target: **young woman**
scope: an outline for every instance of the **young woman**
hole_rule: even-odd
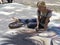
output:
[[[41,2],[37,2],[37,8],[38,6],[37,15],[37,26],[36,31],[39,31],[40,28],[44,28],[42,29],[47,30],[48,23],[50,18],[52,15],[52,11],[46,8],[46,5],[44,1],[39,1]]]

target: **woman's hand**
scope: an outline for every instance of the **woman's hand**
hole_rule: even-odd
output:
[[[46,27],[45,25],[44,30],[47,30],[47,26]]]
[[[14,22],[18,22],[19,21],[17,17],[12,17],[12,18]]]

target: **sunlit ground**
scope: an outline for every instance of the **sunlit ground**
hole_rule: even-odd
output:
[[[8,25],[11,21],[12,16],[13,17],[22,18],[26,19],[24,18],[36,18],[37,16],[37,11],[36,13],[37,8],[32,8],[34,7],[28,6],[26,4],[26,6],[22,4],[14,3],[10,4],[0,4],[1,5],[0,12],[0,30],[6,30],[4,29],[9,30]],[[51,25],[52,24],[53,25],[58,25],[59,27],[60,24],[58,22],[60,21],[55,22],[52,20],[59,19],[60,18],[60,14],[59,16],[60,13],[57,13],[54,11],[52,12],[52,16],[50,20],[52,21],[48,24]],[[51,4],[50,3],[50,5],[51,5]],[[55,23],[56,23],[57,24],[55,24]],[[3,27],[3,28],[2,29],[2,27]]]
[[[9,25],[9,23],[11,23],[12,22],[11,19],[12,17],[17,17],[17,18],[24,18],[25,20],[26,18],[37,18],[37,13],[36,10],[38,9],[30,6],[27,6],[27,5],[26,6],[22,4],[18,4],[18,3],[11,3],[11,4],[0,4],[1,7],[0,7],[0,33],[1,34],[0,37],[6,32],[6,33],[9,33],[10,34],[10,32],[7,32],[7,31],[12,30],[12,29],[9,29],[8,25]],[[52,17],[50,19],[51,22],[49,24],[48,27],[51,28],[51,31],[53,29],[55,32],[56,30],[60,30],[58,28],[54,28],[54,27],[59,27],[60,28],[60,13],[57,12],[55,11],[52,12]],[[20,28],[17,29],[13,29],[13,31],[12,32],[14,32],[14,30],[15,30],[16,33],[16,30],[19,30]],[[6,40],[6,38],[4,38],[2,39],[0,38],[0,40]],[[13,39],[16,40],[15,38],[11,38],[12,41]],[[57,32],[58,34],[60,34],[60,32]],[[19,39],[17,41],[20,40],[20,38],[16,38]],[[52,4],[52,6],[56,4]],[[17,43],[20,44],[20,42]],[[51,5],[51,4],[48,4]],[[52,28],[51,28],[52,27]],[[20,34],[19,35],[20,35]],[[10,35],[11,36],[11,35]],[[14,37],[14,36],[13,36]],[[15,36],[16,37],[16,36]],[[11,42],[12,43],[12,42]]]
[[[37,11],[36,13],[37,8],[34,8],[26,5],[26,6],[22,4],[14,3],[10,4],[0,4],[1,5],[0,12],[0,30],[5,30],[1,32],[3,32],[9,30],[8,25],[11,21],[12,23],[11,18],[13,17],[22,18],[26,19],[24,18],[36,18],[37,16]],[[54,10],[52,13],[52,16],[50,20],[52,21],[48,24],[51,26],[57,26],[55,25],[60,26],[60,21],[55,22],[55,21],[52,20],[59,19],[60,17],[60,13],[56,13]],[[50,3],[50,5],[51,5],[51,4]]]

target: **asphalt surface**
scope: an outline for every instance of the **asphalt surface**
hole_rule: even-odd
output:
[[[14,32],[13,30],[20,30],[20,28],[16,29],[9,29],[9,26],[8,28],[9,23],[13,22],[11,20],[12,17],[22,18],[26,19],[27,18],[36,18],[37,16],[36,12],[37,8],[29,7],[31,6],[26,6],[22,4],[14,3],[12,3],[8,4],[0,4],[0,38],[1,36],[0,41],[0,45],[21,45],[19,44],[23,45],[27,44],[26,45],[36,45],[36,44],[33,40],[33,43],[31,39],[31,42],[29,39],[27,40],[24,39],[27,37],[33,36],[25,33],[21,33],[19,32],[20,33],[17,32],[16,36],[14,33],[10,33],[7,31],[11,31],[10,30]],[[48,30],[56,32],[59,36],[60,34],[60,21],[58,20],[59,21],[55,20],[60,18],[60,14],[59,16],[60,13],[57,13],[53,11],[51,19],[50,18],[51,21],[48,26],[49,26],[49,29]],[[39,45],[38,43],[37,45]],[[9,33],[6,33],[7,32]],[[24,41],[24,42],[23,43],[23,41]],[[27,43],[27,42],[28,42],[29,43]]]

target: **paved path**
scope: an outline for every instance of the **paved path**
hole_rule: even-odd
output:
[[[36,10],[38,9],[34,8],[33,8],[29,6],[25,6],[21,4],[15,3],[11,3],[13,4],[1,4],[0,7],[0,28],[1,32],[0,30],[1,33],[6,31],[9,30],[8,25],[11,21],[11,17],[24,18],[36,18],[37,17]],[[52,16],[53,15],[51,18],[51,22],[50,21],[49,26],[54,26],[52,25],[57,26],[55,25],[59,26],[60,24],[60,23],[57,23],[60,21],[55,22],[57,21],[52,21],[52,20],[57,19],[59,19],[60,17],[59,13],[53,12]],[[54,23],[55,23],[55,24],[54,25]],[[2,32],[2,30],[3,30],[3,31]]]
[[[26,5],[18,4],[18,3],[11,3],[11,4],[0,4],[0,33],[1,34],[0,37],[2,37],[2,38],[0,38],[0,40],[4,39],[3,41],[1,41],[3,44],[0,45],[8,45],[8,43],[6,42],[5,44],[4,40],[6,41],[6,39],[4,39],[4,36],[2,37],[2,35],[4,35],[7,31],[12,30],[12,29],[9,29],[8,24],[13,21],[11,21],[11,17],[24,18],[25,19],[25,18],[36,18],[38,16],[36,15],[36,10],[37,10],[36,8],[33,8],[29,6],[25,6]],[[49,24],[48,26],[49,26],[50,29],[51,30],[53,29],[53,31],[55,31],[58,34],[60,35],[59,29],[60,30],[60,27],[59,26],[60,26],[60,22],[59,21],[53,21],[60,18],[60,17],[59,13],[54,12],[52,13],[52,16],[50,20],[52,21]],[[22,38],[22,37],[25,37],[25,35],[24,34],[21,34],[21,33],[18,35],[17,36],[13,36],[11,34],[9,35],[9,34],[5,35],[6,38],[9,38],[11,41],[8,41],[8,39],[7,39],[7,41],[13,45],[14,44],[14,45],[18,45],[21,44],[21,42],[19,42],[20,41],[20,38],[18,38],[18,37],[21,37]],[[13,30],[19,30],[20,28],[17,29],[13,29]],[[26,42],[24,42],[24,44],[26,44]],[[56,28],[56,27],[59,27],[59,28]],[[10,36],[12,37],[10,38]],[[17,38],[18,40],[16,40]],[[34,45],[34,43],[32,43]],[[51,28],[51,27],[53,27]],[[20,35],[22,35],[20,36]],[[23,36],[21,37],[21,36]],[[15,38],[15,37],[17,37]],[[21,41],[23,40],[23,39]],[[23,45],[23,43],[22,44]],[[23,35],[24,35],[24,36]],[[19,40],[19,41],[18,40]],[[26,40],[25,40],[26,41]],[[18,41],[18,42],[17,41]],[[16,42],[17,42],[17,43]],[[13,44],[12,43],[13,43]],[[27,43],[28,44],[28,43]]]

